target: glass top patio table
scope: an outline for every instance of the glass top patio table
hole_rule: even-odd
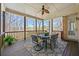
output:
[[[50,40],[51,40],[51,35],[48,36],[42,35],[38,35],[38,37],[40,37],[45,43],[45,47],[44,45],[45,49],[46,51],[47,49],[47,41]],[[57,33],[53,34],[52,35],[57,35],[55,34]]]

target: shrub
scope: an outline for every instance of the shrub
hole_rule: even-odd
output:
[[[16,39],[12,36],[9,35],[5,37],[4,40],[8,45],[12,45],[12,44],[15,40]]]

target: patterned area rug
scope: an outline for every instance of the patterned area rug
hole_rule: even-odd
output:
[[[40,50],[42,51],[36,51],[34,50],[32,45],[34,44],[27,46],[26,47],[26,48],[32,56],[62,56],[64,50],[67,44],[67,43],[59,39],[58,38],[57,45],[58,47],[53,49],[52,51],[49,47],[46,52],[46,50],[45,49]]]
[[[45,49],[43,49],[40,51],[35,51],[33,48],[33,46],[32,39],[28,39],[28,40],[23,41],[25,40],[21,41],[18,41],[14,44],[10,46],[6,47],[2,50],[2,54],[0,55],[5,56],[62,56],[64,50],[67,44],[67,43],[61,40],[62,39],[57,39],[58,41],[57,45],[58,47],[52,50],[50,48],[46,50],[48,51],[45,51]]]

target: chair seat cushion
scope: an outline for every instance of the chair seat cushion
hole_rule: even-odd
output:
[[[40,38],[36,38],[38,39],[38,43],[40,43],[44,41]]]

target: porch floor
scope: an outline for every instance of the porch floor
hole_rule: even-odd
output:
[[[30,39],[19,41],[15,42],[13,45],[5,47],[2,51],[1,55],[4,56],[62,56],[64,50],[67,44],[67,43],[58,38],[57,41],[58,39],[58,45],[57,43],[58,47],[59,48],[55,48],[53,52],[51,49],[47,49],[47,51],[44,50],[44,49],[40,51],[36,51],[33,49],[33,45],[31,37]]]

